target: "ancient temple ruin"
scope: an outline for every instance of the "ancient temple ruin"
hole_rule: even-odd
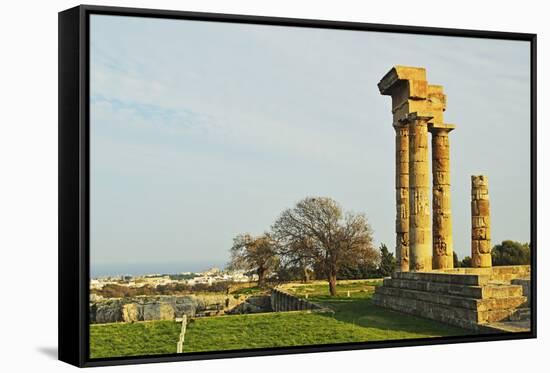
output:
[[[529,331],[530,313],[530,265],[492,267],[491,258],[490,212],[487,176],[481,175],[471,177],[471,246],[472,268],[453,268],[453,241],[451,199],[450,154],[450,133],[456,126],[443,122],[447,102],[442,86],[429,84],[426,78],[426,70],[420,67],[394,66],[378,83],[379,92],[392,98],[393,127],[395,131],[396,209],[396,219],[395,223],[397,270],[376,289],[373,300],[377,305],[479,331]],[[430,159],[432,182],[430,186]],[[432,198],[430,209],[430,191]]]
[[[450,167],[449,134],[455,127],[451,124],[444,123],[444,112],[446,108],[446,97],[441,86],[428,84],[425,68],[396,66],[385,75],[378,85],[381,94],[392,96],[393,125],[396,136],[396,251],[399,271],[428,271],[432,269],[444,269],[453,267],[453,251],[450,183]],[[431,136],[432,156],[432,167],[433,215],[430,212],[429,132]]]

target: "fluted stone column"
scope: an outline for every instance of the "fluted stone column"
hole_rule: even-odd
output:
[[[471,255],[473,267],[492,267],[491,252],[490,227],[490,211],[488,187],[488,181],[487,176],[481,175],[476,176],[472,174],[471,179],[472,192],[471,201],[472,226],[471,235]]]
[[[430,271],[432,268],[432,244],[430,210],[430,183],[428,139],[428,121],[433,117],[420,113],[411,113],[405,119],[409,127],[409,237],[410,271]]]
[[[396,249],[397,271],[409,271],[409,132],[408,123],[400,124],[394,126],[396,135],[395,139],[396,147],[396,221]]]
[[[409,243],[410,239],[409,228],[409,194],[408,190],[409,176],[409,153],[408,122],[402,122],[410,112],[424,112],[428,110],[428,83],[426,79],[426,69],[419,67],[397,65],[390,69],[383,77],[378,84],[379,91],[383,95],[391,96],[392,101],[391,108],[393,119],[392,123],[395,130],[396,138],[396,217],[395,222],[397,271],[408,271],[410,266],[410,252]]]
[[[432,178],[433,188],[432,197],[433,219],[432,230],[433,254],[432,265],[433,269],[442,269],[453,268],[453,250],[452,227],[451,202],[450,177],[450,161],[449,132],[453,130],[455,126],[449,125],[433,125],[429,127],[432,137]]]

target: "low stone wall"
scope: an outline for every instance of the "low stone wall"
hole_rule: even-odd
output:
[[[222,312],[226,309],[234,307],[239,301],[231,295],[213,294],[206,294],[202,295],[162,296],[144,296],[129,298],[120,298],[98,299],[90,302],[90,323],[97,323],[130,322],[140,321],[161,320],[173,320],[176,318],[181,318],[184,314],[188,317],[194,317],[208,310],[218,310]]]
[[[271,297],[268,295],[254,295],[248,297],[231,309],[225,311],[226,314],[244,314],[257,313],[272,312],[271,303]]]
[[[272,310],[276,312],[295,311],[303,311],[326,312],[334,312],[330,309],[315,303],[302,298],[300,298],[281,290],[274,287],[271,292],[271,298],[270,296]]]

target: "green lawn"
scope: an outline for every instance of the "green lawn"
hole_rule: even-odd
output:
[[[184,352],[243,349],[356,342],[463,335],[471,332],[434,321],[392,311],[373,305],[371,299],[375,287],[380,281],[344,281],[337,286],[337,297],[329,297],[328,286],[322,283],[286,286],[286,290],[304,298],[307,293],[309,300],[325,305],[334,310],[334,314],[297,312],[238,315],[196,318],[189,323],[185,337]],[[179,332],[179,323],[163,321],[129,324],[91,325],[92,357],[166,353],[174,352]]]
[[[90,326],[90,352],[91,358],[113,357],[139,355],[176,353],[176,346],[181,328],[181,324],[174,321],[144,321],[146,322],[103,324],[94,324]]]
[[[334,310],[334,314],[321,314],[300,312],[242,315],[195,319],[193,323],[188,326],[184,351],[188,352],[207,351],[221,349],[238,349],[327,344],[353,342],[362,342],[382,340],[418,338],[471,334],[471,332],[434,321],[387,310],[373,305],[371,299],[375,287],[382,282],[374,280],[342,282],[337,287],[338,294],[335,298],[329,296],[327,284],[317,283],[304,285],[288,286],[286,290],[304,298],[308,293],[308,300],[323,304]],[[350,297],[346,296],[349,290]]]
[[[253,286],[255,287],[251,287],[241,288],[237,290],[231,292],[231,294],[236,295],[254,295],[259,294],[268,293],[268,289],[261,288],[257,286]]]
[[[357,298],[364,298],[368,295],[374,293],[374,287],[382,284],[382,279],[374,279],[372,280],[354,280],[340,281],[337,285],[337,297],[342,297],[347,296],[347,292],[349,291],[350,297]],[[316,297],[320,300],[325,299],[322,297],[329,298],[329,293],[328,284],[325,282],[318,281],[310,284],[288,284],[283,286],[284,290],[288,292],[301,297],[305,297],[305,295]]]
[[[337,297],[330,297],[327,285],[316,285],[312,295],[307,286],[290,288],[287,290],[301,297],[307,292],[309,296],[308,300],[325,305],[334,310],[334,319],[361,327],[364,337],[363,341],[433,337],[442,336],[450,336],[471,334],[471,331],[435,321],[393,311],[373,305],[371,299],[374,292],[374,287],[380,285],[382,281],[358,281],[343,284],[337,287]],[[350,297],[346,296],[349,290]]]

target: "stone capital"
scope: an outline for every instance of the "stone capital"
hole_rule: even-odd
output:
[[[430,123],[428,127],[429,132],[433,133],[431,134],[435,134],[442,135],[447,134],[456,128],[457,127],[453,124],[432,124]]]
[[[396,131],[400,129],[408,128],[408,123],[407,121],[399,120],[398,122],[393,124],[393,127]]]
[[[423,122],[429,122],[433,117],[434,116],[427,112],[413,112],[408,114],[403,118],[399,120],[399,123],[401,123],[404,125],[416,122],[418,121]]]

